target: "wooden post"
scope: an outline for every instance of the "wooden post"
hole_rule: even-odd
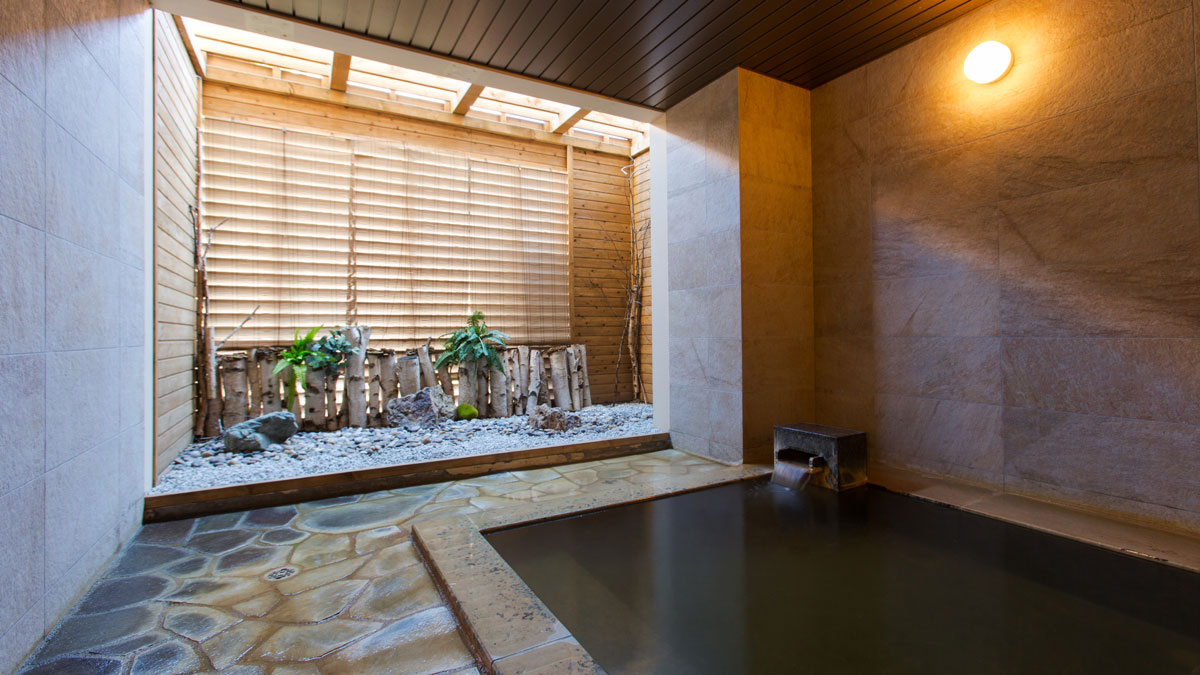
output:
[[[357,351],[348,355],[345,388],[345,405],[347,413],[347,426],[365,427],[367,423],[366,408],[365,373],[365,361],[371,329],[367,326],[346,326],[343,331],[348,340]]]
[[[428,345],[417,348],[417,360],[420,365],[421,377],[421,383],[420,388],[423,388],[437,385],[437,379],[433,368],[433,364],[430,355]]]
[[[540,350],[532,349],[529,351],[528,380],[525,409],[525,414],[530,416],[539,403],[544,387],[543,358]]]
[[[215,349],[214,332],[212,327],[206,327],[204,334],[203,355],[205,399],[204,418],[202,422],[202,432],[204,437],[214,437],[221,434],[220,424],[223,408]]]
[[[568,382],[571,405],[571,410],[579,410],[582,406],[582,393],[580,387],[580,376],[577,365],[576,353],[572,344],[565,349],[565,354],[568,377]]]
[[[497,368],[489,368],[490,402],[490,409],[493,417],[505,417],[509,416],[508,390],[507,377],[505,373]]]
[[[453,383],[448,365],[444,365],[436,371],[436,380],[440,383],[442,390],[453,398],[454,392]]]
[[[467,362],[463,362],[458,365],[459,405],[465,404],[478,408],[477,401],[478,396],[476,384],[477,380],[473,372],[471,364]]]
[[[550,367],[550,378],[555,408],[571,409],[571,397],[569,391],[569,379],[566,361],[566,349],[557,348],[549,353]]]
[[[279,380],[277,375],[273,372],[278,362],[277,356],[273,350],[261,349],[255,351],[259,363],[258,376],[260,381],[259,388],[261,399],[261,410],[262,414],[278,411],[282,409],[280,401]]]
[[[381,375],[378,355],[373,354],[367,356],[366,363],[368,383],[367,421],[369,426],[373,427],[380,426],[381,414]]]
[[[487,417],[491,416],[491,410],[488,399],[489,397],[489,388],[488,377],[489,365],[486,360],[482,359],[476,361],[475,369],[476,375],[476,395],[477,393],[476,405],[480,417]]]
[[[588,373],[586,344],[576,344],[574,347],[577,353],[577,363],[580,371],[583,407],[593,406]]]
[[[221,357],[220,362],[221,377],[224,389],[223,403],[221,421],[225,429],[246,420],[248,411],[248,389],[246,375],[246,355],[242,353]]]
[[[414,393],[420,389],[420,368],[416,356],[411,355],[396,359],[397,368],[397,378],[398,396],[402,396]]]
[[[304,391],[304,428],[312,430],[324,430],[326,425],[327,406],[326,377],[326,370],[311,370],[307,372]]]
[[[397,397],[397,362],[394,350],[388,350],[378,357],[381,409],[381,418],[385,410],[387,402]]]
[[[339,373],[338,369],[331,369],[324,371],[325,411],[325,429],[331,431],[339,428],[339,414],[336,397],[337,395],[337,386],[339,378]]]

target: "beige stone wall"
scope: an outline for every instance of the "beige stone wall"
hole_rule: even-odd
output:
[[[957,477],[1183,527],[1200,530],[1200,226],[1197,184],[1197,88],[1192,4],[1179,0],[1073,3],[999,0],[932,34],[813,91],[817,420],[870,431],[873,461]],[[962,75],[962,61],[973,46],[991,38],[1011,46],[1016,62],[1008,76],[990,86],[971,83]]]
[[[676,448],[730,463],[742,462],[742,355],[739,167],[738,162],[738,71],[732,71],[671,109],[666,116],[667,201],[669,314],[670,422],[672,440]]]
[[[676,447],[730,463],[770,461],[773,425],[812,417],[814,406],[809,92],[744,70],[734,70],[667,113],[668,218],[671,432]]]
[[[139,524],[145,475],[144,416],[144,182],[145,56],[151,35],[148,14],[140,1],[2,0],[0,8],[0,256],[0,543],[0,672],[12,672],[73,603]]]
[[[810,136],[810,95],[807,90],[745,70],[738,70],[739,123],[741,292],[742,318],[743,459],[748,462],[771,462],[774,425],[812,419],[814,412],[814,343],[812,255],[812,178]]]

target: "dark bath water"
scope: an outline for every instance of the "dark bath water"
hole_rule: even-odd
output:
[[[1055,674],[1200,675],[1200,575],[872,488],[840,494],[817,490],[794,493],[760,479],[490,534],[488,540],[608,672],[615,673]]]

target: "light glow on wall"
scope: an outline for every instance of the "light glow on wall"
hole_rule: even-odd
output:
[[[964,63],[964,72],[967,78],[977,83],[986,84],[996,81],[1005,75],[1012,66],[1013,59],[1011,50],[1004,44],[994,41],[986,41],[974,48],[967,57]]]

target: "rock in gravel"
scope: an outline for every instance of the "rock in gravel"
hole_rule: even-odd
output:
[[[455,414],[454,399],[439,387],[429,386],[417,392],[389,401],[386,406],[388,423],[394,427],[408,427],[415,426],[426,428],[434,426],[443,419],[453,419]]]
[[[568,412],[560,408],[552,408],[544,403],[537,406],[533,412],[528,418],[528,425],[538,430],[546,430],[567,431],[580,426],[582,422],[579,416]]]
[[[226,431],[223,441],[226,450],[231,452],[246,453],[262,451],[273,444],[285,442],[298,431],[298,424],[294,414],[286,411],[277,411],[235,425]]]

